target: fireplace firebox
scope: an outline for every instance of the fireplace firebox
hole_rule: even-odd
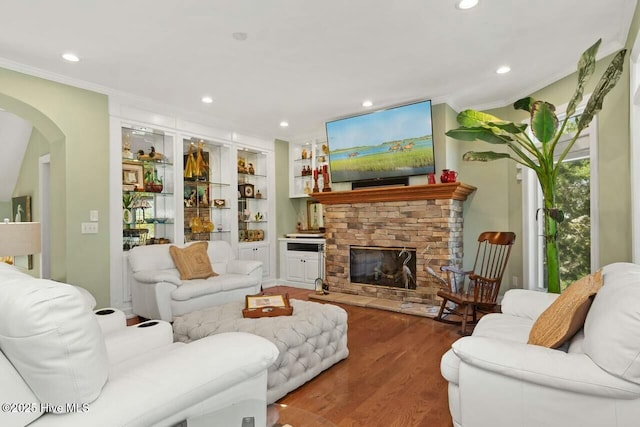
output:
[[[354,283],[416,290],[416,250],[413,248],[399,247],[351,246],[349,251],[350,281]]]

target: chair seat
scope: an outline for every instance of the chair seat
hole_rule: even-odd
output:
[[[456,304],[474,304],[478,306],[493,306],[496,304],[494,302],[489,300],[485,301],[480,299],[478,300],[475,299],[473,294],[469,294],[464,292],[451,292],[444,290],[440,290],[436,293],[439,297],[444,298],[453,302]]]

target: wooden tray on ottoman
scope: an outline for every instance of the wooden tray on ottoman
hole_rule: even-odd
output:
[[[259,294],[257,295],[247,295],[245,307],[242,311],[244,318],[257,318],[264,317],[287,316],[291,316],[293,312],[293,308],[290,304],[288,294],[282,295],[265,295]]]

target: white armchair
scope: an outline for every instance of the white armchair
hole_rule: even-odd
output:
[[[94,314],[76,287],[51,281],[36,279],[0,269],[0,398],[4,405],[0,417],[1,426],[173,426],[185,421],[210,426],[221,412],[232,420],[232,425],[241,425],[242,417],[254,417],[256,425],[264,425],[266,418],[266,392],[267,370],[278,356],[278,350],[272,343],[258,336],[242,333],[226,333],[205,338],[189,344],[173,343],[172,328],[166,321],[150,321],[136,326],[126,327],[123,313],[113,309]]]
[[[471,336],[459,339],[443,357],[441,363],[442,374],[449,383],[449,405],[455,427],[508,426],[537,427],[541,426],[586,427],[617,426],[636,426],[640,417],[640,265],[617,263],[603,268],[604,285],[595,298],[587,316],[583,330],[577,333],[564,349],[553,349],[527,344],[530,329],[537,318],[557,296],[532,291],[510,290],[505,295],[502,306],[503,313],[487,315],[481,319]]]

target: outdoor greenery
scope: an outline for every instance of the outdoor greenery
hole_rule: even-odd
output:
[[[463,141],[480,141],[504,146],[511,152],[468,152],[463,155],[463,161],[490,161],[505,158],[509,158],[533,170],[536,174],[542,190],[544,201],[543,215],[544,219],[545,263],[546,284],[549,292],[556,293],[561,292],[559,255],[558,248],[558,224],[563,221],[564,215],[556,201],[558,177],[563,161],[582,132],[602,108],[604,98],[616,84],[622,72],[626,50],[622,50],[616,54],[597,84],[582,113],[578,119],[576,132],[567,145],[562,147],[558,156],[556,150],[567,125],[572,122],[572,118],[583,99],[583,94],[586,84],[595,70],[597,52],[602,40],[599,40],[582,54],[577,66],[577,87],[567,107],[565,118],[560,122],[555,112],[556,108],[553,104],[528,97],[514,102],[514,108],[526,111],[530,114],[530,124],[509,122],[488,114],[473,110],[466,110],[460,113],[457,118],[460,127],[446,132],[447,136]],[[531,138],[528,131],[529,126],[535,140]]]
[[[590,234],[591,223],[590,212],[590,160],[587,158],[578,160],[566,161],[560,166],[557,185],[557,204],[562,207],[565,219],[558,227],[558,248],[562,256],[560,264],[561,290],[563,290],[574,281],[590,273],[590,251],[591,247]]]

